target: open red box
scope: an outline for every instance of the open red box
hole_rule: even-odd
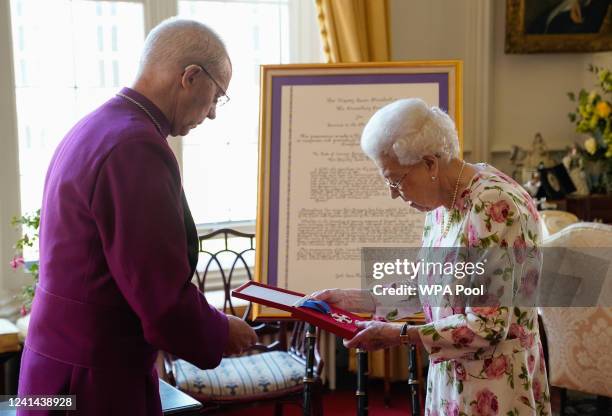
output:
[[[343,338],[350,339],[360,330],[353,322],[368,320],[344,310],[330,306],[330,312],[329,314],[308,308],[295,306],[297,302],[303,299],[307,295],[300,293],[259,283],[250,281],[232,291],[232,296],[275,308],[289,312],[293,318],[310,323],[322,329],[335,334]]]

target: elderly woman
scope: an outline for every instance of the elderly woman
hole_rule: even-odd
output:
[[[469,300],[460,306],[450,295],[419,295],[428,324],[422,325],[395,324],[376,320],[361,323],[361,330],[353,339],[345,341],[346,346],[373,350],[406,343],[422,344],[430,354],[425,415],[475,415],[486,416],[551,415],[550,398],[543,354],[539,335],[536,309],[516,300],[533,295],[541,270],[540,235],[537,212],[529,195],[509,177],[493,167],[485,164],[470,164],[459,158],[459,144],[454,122],[442,111],[418,99],[406,99],[394,102],[378,110],[365,126],[361,141],[362,150],[373,160],[387,184],[392,198],[400,198],[412,207],[427,213],[422,240],[423,247],[430,250],[438,247],[466,249],[487,265],[485,277],[467,276],[463,281],[477,280],[487,287],[486,302],[477,306]],[[369,291],[354,289],[330,289],[315,293],[314,297],[344,309],[378,314],[383,309],[380,300]],[[449,276],[430,273],[418,276],[419,284],[448,282]],[[401,317],[403,311],[393,310],[386,316]]]

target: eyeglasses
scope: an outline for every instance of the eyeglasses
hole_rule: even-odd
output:
[[[389,179],[385,178],[386,185],[392,190],[399,190],[399,188],[401,185],[401,183],[403,180],[407,175],[407,173],[405,173],[401,178],[394,182],[391,182]]]
[[[205,67],[199,64],[194,64],[197,66],[202,69],[203,72],[207,74],[207,75],[213,82],[217,87],[222,94],[217,97],[216,97],[215,101],[216,107],[220,107],[228,103],[230,99],[226,92],[209,72],[210,71],[207,71]]]

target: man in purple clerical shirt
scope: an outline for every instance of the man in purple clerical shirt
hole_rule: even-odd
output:
[[[153,367],[157,352],[161,349],[191,362],[203,369],[216,367],[224,354],[238,353],[256,342],[255,332],[239,318],[224,315],[208,304],[205,297],[191,282],[197,261],[198,243],[196,229],[183,192],[178,164],[166,140],[168,135],[183,136],[207,118],[214,119],[217,106],[224,100],[233,69],[222,40],[206,26],[194,21],[171,19],[154,28],[147,37],[136,81],[77,123],[58,146],[48,169],[42,202],[40,240],[40,282],[37,287],[21,367],[18,395],[75,395],[77,410],[70,415],[161,415],[157,373]],[[26,409],[17,414],[31,414]],[[46,412],[31,411],[38,416]]]

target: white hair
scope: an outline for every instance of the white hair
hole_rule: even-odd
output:
[[[361,138],[361,147],[368,157],[376,162],[393,151],[401,165],[410,165],[418,162],[426,155],[437,155],[447,161],[459,155],[459,148],[458,135],[453,121],[444,111],[434,106],[430,107],[423,100],[415,98],[397,100],[381,108],[370,118],[363,131]]]
[[[145,41],[140,63],[140,73],[147,68],[160,66],[180,69],[191,64],[197,64],[205,66],[208,71],[217,71],[224,60],[229,58],[223,41],[213,30],[206,25],[194,20],[181,19],[175,17],[164,20],[150,31]]]

